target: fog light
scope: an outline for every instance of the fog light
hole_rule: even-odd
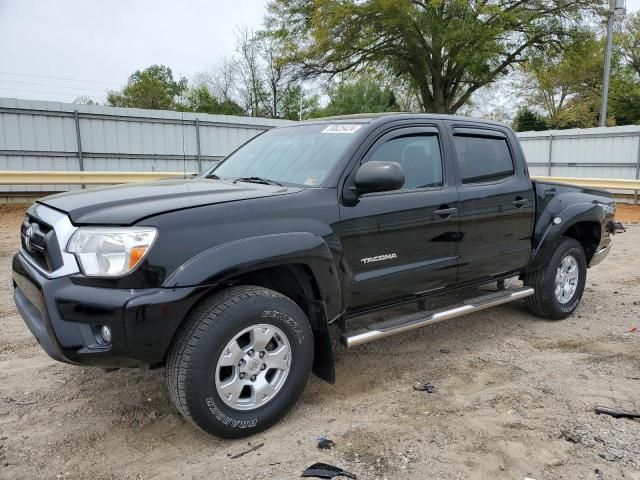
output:
[[[103,326],[102,326],[100,331],[102,339],[107,343],[111,343],[111,339],[112,339],[111,335],[111,331],[109,327],[105,325]]]

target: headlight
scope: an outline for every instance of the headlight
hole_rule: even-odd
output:
[[[84,274],[91,276],[102,276],[113,277],[123,275],[133,270],[143,259],[151,247],[157,235],[157,229],[149,227],[81,227],[71,237],[67,246],[67,252],[75,254]]]

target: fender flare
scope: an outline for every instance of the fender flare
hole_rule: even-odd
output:
[[[534,242],[532,254],[527,271],[534,271],[544,266],[547,259],[555,247],[559,239],[574,225],[581,222],[596,222],[602,225],[606,217],[606,213],[603,205],[598,203],[573,203],[559,212],[554,214],[549,209],[545,210],[538,220],[542,225],[546,224],[548,226],[534,235]],[[560,219],[560,223],[555,223],[556,218]]]
[[[328,245],[323,239],[316,235],[304,232],[295,232],[291,233],[272,234],[247,238],[230,242],[210,248],[190,259],[172,273],[161,286],[168,288],[190,287],[220,284],[237,275],[269,267],[291,264],[301,264],[307,266],[314,276],[322,299],[326,306],[328,321],[334,320],[341,313],[341,290],[338,272]]]
[[[321,237],[307,232],[293,232],[252,237],[234,241],[213,247],[199,254],[183,264],[165,280],[163,287],[168,288],[203,286],[218,286],[238,275],[270,267],[298,264],[307,267],[313,277],[321,300],[308,299],[311,309],[315,348],[314,371],[321,378],[331,383],[335,383],[335,371],[333,351],[328,325],[340,317],[342,306],[342,296],[338,272],[329,246]]]

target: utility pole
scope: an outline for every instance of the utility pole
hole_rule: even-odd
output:
[[[609,6],[607,22],[607,32],[605,60],[601,106],[599,121],[599,126],[604,127],[606,123],[607,113],[607,108],[609,85],[609,81],[611,66],[612,46],[614,22],[617,15],[623,16],[626,12],[625,0],[609,0]]]

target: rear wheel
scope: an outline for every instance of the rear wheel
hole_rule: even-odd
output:
[[[192,313],[174,341],[167,362],[167,384],[172,399],[183,416],[205,432],[227,438],[237,438],[251,435],[267,428],[279,420],[294,404],[303,390],[313,362],[313,337],[309,323],[303,311],[293,301],[278,293],[261,287],[232,287],[209,298]]]
[[[526,299],[527,307],[537,316],[548,319],[556,320],[566,318],[578,307],[585,287],[587,265],[585,253],[581,245],[577,240],[565,237],[561,239],[553,252],[547,265],[541,269],[527,274],[524,279],[525,285],[535,288],[535,294]]]

